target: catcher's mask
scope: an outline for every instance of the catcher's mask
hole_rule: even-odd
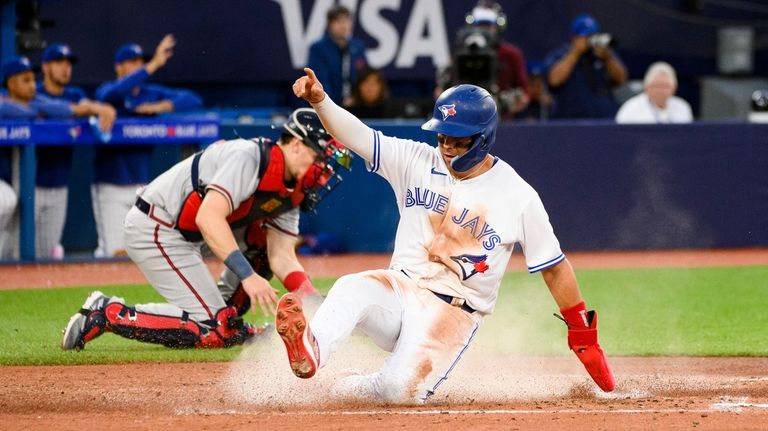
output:
[[[343,179],[339,172],[342,167],[351,171],[352,154],[345,146],[331,136],[325,129],[315,111],[310,108],[299,108],[293,112],[289,118],[283,125],[286,132],[299,139],[306,145],[313,149],[317,154],[316,160],[300,181],[301,188],[305,196],[301,204],[301,210],[307,212],[314,212],[318,203],[339,185]]]

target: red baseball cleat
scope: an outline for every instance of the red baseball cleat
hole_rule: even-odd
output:
[[[305,379],[313,376],[317,371],[319,359],[319,348],[315,338],[308,326],[303,310],[300,296],[295,293],[287,293],[278,302],[275,324],[278,333],[285,344],[291,369],[296,376]]]

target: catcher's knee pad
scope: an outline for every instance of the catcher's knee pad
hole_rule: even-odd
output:
[[[134,307],[130,307],[120,303],[110,303],[105,310],[106,318],[112,331],[123,337],[149,343],[159,344],[173,348],[218,348],[241,344],[251,337],[254,333],[249,332],[250,326],[242,322],[233,306],[220,309],[214,320],[199,323],[189,319],[188,313],[184,312],[181,317],[160,315],[137,311]]]

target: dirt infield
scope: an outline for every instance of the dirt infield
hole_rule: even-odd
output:
[[[768,430],[768,358],[611,358],[618,385],[614,394],[597,393],[575,357],[523,358],[483,355],[476,361],[464,359],[438,394],[425,406],[387,406],[344,402],[327,397],[311,385],[333,385],[337,376],[329,371],[321,382],[301,382],[290,376],[280,352],[268,355],[252,354],[256,346],[249,346],[234,363],[145,364],[80,366],[0,367],[0,430],[59,429],[162,429],[166,431],[194,429],[429,429],[450,427],[456,429],[530,429],[545,430],[586,429],[594,430],[643,429]],[[111,262],[104,264],[0,266],[0,287],[5,288],[130,283],[144,283],[142,276],[129,262]],[[768,265],[768,249],[695,252],[629,253],[572,253],[568,256],[577,268],[620,267],[709,266]],[[388,256],[368,255],[350,259],[339,257],[303,259],[306,269],[315,276],[333,276],[339,273],[387,266]],[[525,264],[517,258],[510,265],[510,270],[524,270]],[[212,263],[214,273],[220,267]]]

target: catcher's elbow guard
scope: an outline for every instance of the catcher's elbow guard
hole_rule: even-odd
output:
[[[587,318],[588,326],[585,328],[571,328],[569,325],[568,334],[568,345],[574,352],[596,384],[605,392],[612,392],[615,388],[615,382],[613,374],[609,366],[605,355],[598,342],[597,331],[597,313],[593,310],[587,313]]]

